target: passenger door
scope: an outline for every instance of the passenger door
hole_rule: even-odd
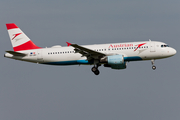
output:
[[[151,40],[150,45],[150,52],[155,52],[156,51],[155,48],[155,42],[152,42]]]

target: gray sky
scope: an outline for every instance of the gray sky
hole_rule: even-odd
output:
[[[1,0],[0,5],[0,34],[1,38],[0,43],[0,58],[1,62],[0,67],[0,120],[72,120],[130,120],[180,120],[180,79],[179,69],[180,67],[179,47],[180,41],[180,0],[153,0],[149,1],[139,0],[134,1],[120,0],[93,0],[89,1],[79,0],[68,0],[64,1],[60,0],[49,1],[39,0],[30,0],[32,1],[18,0],[14,1],[8,0]],[[164,42],[176,49],[178,53],[173,57],[155,61],[157,68],[155,71],[151,70],[151,61],[129,62],[126,70],[113,70],[108,68],[100,67],[101,75],[95,76],[91,71],[91,66],[52,66],[40,65],[8,59],[3,57],[6,50],[12,50],[12,48],[5,25],[7,23],[16,23],[27,35],[35,44],[41,47],[50,47],[54,45],[60,45],[65,46],[67,41],[72,43],[83,44],[113,43],[120,42],[127,42],[142,41],[150,39]]]

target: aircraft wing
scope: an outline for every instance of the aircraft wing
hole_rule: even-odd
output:
[[[96,51],[95,51],[91,49],[86,48],[76,44],[73,44],[66,42],[68,46],[71,46],[75,48],[76,49],[74,49],[76,53],[79,53],[83,55],[81,56],[86,56],[88,60],[93,58],[96,59],[100,58],[104,56],[105,56],[107,55]]]

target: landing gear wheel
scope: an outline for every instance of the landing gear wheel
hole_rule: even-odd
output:
[[[92,69],[92,71],[95,75],[99,75],[100,73],[100,72],[97,67],[93,66],[95,67],[92,67],[91,71]]]
[[[94,65],[91,70],[95,75],[99,75],[100,74],[100,70],[99,72],[98,68],[100,66],[102,65],[99,63],[99,59],[94,59]]]
[[[97,68],[96,67],[92,67],[91,71],[92,69],[92,73],[93,72],[97,71]]]
[[[100,73],[101,72],[97,69],[94,73],[95,75],[99,75]]]
[[[155,70],[156,68],[156,66],[152,66],[152,69]]]

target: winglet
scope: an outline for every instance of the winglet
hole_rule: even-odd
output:
[[[69,46],[72,44],[68,42],[66,42],[68,47]]]

